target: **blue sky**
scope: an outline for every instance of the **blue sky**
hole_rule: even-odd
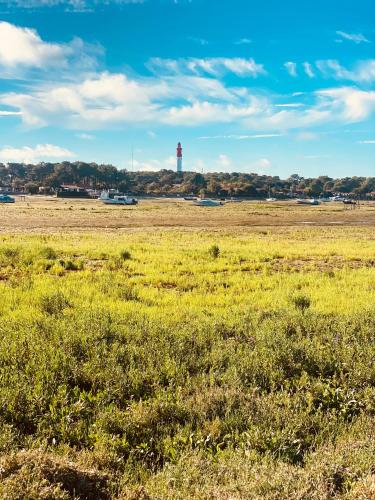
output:
[[[180,140],[184,148],[184,166],[185,170],[257,172],[285,177],[295,172],[305,176],[329,175],[335,177],[351,175],[375,176],[375,3],[369,0],[261,1],[239,0],[106,0],[0,0],[0,162],[80,160],[111,163],[121,168],[131,168],[131,152],[133,147],[135,169],[150,170],[175,167],[175,146]]]

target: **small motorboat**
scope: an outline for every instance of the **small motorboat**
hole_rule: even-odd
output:
[[[0,194],[0,203],[15,203],[15,199],[12,197],[8,195],[2,194]]]
[[[277,201],[277,199],[273,197],[269,197],[271,198],[267,198],[266,201],[269,202],[273,202]]]
[[[226,200],[224,200],[228,203],[242,203],[243,200],[236,198],[231,197],[230,199]]]
[[[110,205],[137,205],[139,201],[135,198],[122,195],[115,195],[111,197],[108,191],[103,191],[99,199],[105,204]]]
[[[223,205],[223,202],[217,201],[218,200],[206,199],[201,199],[194,202],[192,203],[196,206],[210,207],[214,207]]]
[[[306,205],[314,205],[312,206],[320,205],[320,201],[316,199],[298,199],[296,200],[297,204]]]

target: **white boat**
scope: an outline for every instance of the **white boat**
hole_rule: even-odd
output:
[[[296,200],[297,204],[306,205],[312,205],[317,206],[315,205],[320,205],[320,201],[316,199],[298,199]]]
[[[138,200],[136,198],[125,196],[115,195],[111,198],[108,191],[103,191],[99,199],[105,204],[110,205],[134,205],[138,204]]]
[[[229,200],[226,200],[227,203],[242,203],[243,200],[236,198],[231,197]]]
[[[268,198],[265,200],[268,202],[273,202],[277,201],[276,198],[271,196],[271,187],[269,184],[268,194]]]
[[[221,206],[223,203],[219,201],[215,200],[207,199],[200,199],[202,200],[198,200],[193,203],[195,206],[199,206],[212,207]]]
[[[15,203],[15,199],[12,197],[8,195],[2,194],[0,194],[0,203]]]

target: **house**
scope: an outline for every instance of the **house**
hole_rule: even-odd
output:
[[[56,194],[58,198],[88,198],[90,197],[88,192],[86,188],[77,185],[69,184],[63,184],[56,189]]]

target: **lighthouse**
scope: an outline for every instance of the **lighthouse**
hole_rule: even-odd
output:
[[[182,147],[180,141],[177,146],[177,173],[181,174],[182,172]]]

